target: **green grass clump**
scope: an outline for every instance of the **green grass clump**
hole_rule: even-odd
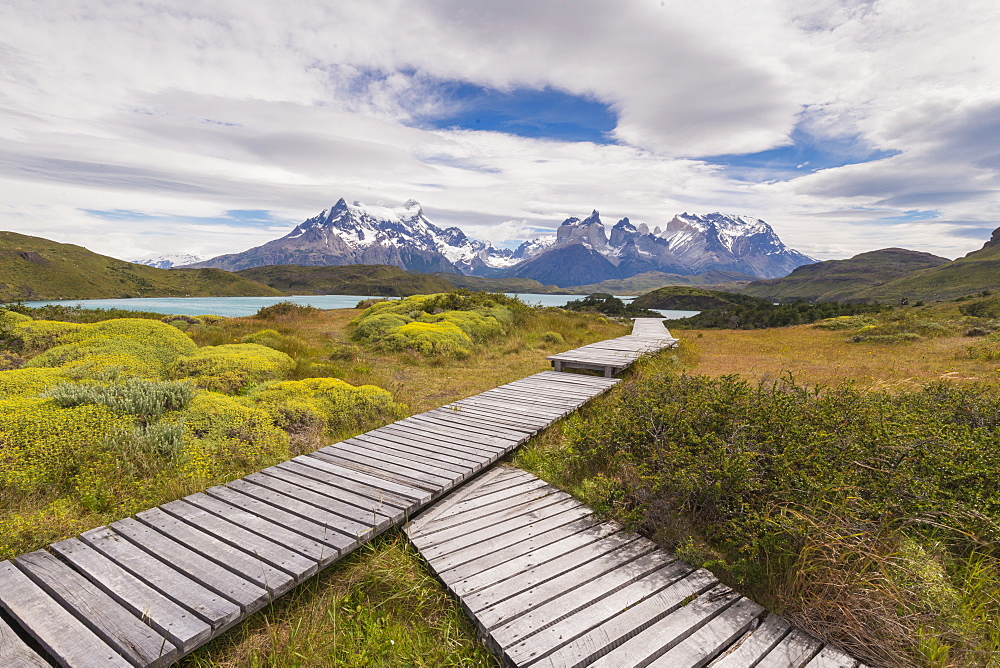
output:
[[[231,394],[243,391],[251,385],[280,378],[288,374],[295,366],[294,360],[284,353],[262,345],[251,343],[200,347],[191,354],[177,359],[169,371],[174,378],[193,378],[196,385],[201,388]]]
[[[1000,449],[1000,392],[994,386],[933,383],[913,392],[862,392],[848,385],[821,391],[788,381],[756,384],[735,376],[712,377],[660,373],[626,384],[586,419],[566,423],[566,444],[570,453],[562,467],[579,488],[585,480],[603,490],[603,508],[628,521],[688,559],[712,568],[729,582],[877,666],[921,665],[918,636],[931,634],[947,650],[951,666],[980,666],[1000,651],[1000,489],[996,484],[997,454]]]

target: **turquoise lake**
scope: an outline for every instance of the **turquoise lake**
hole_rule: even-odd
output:
[[[28,306],[39,306],[49,304],[58,304],[88,308],[116,308],[179,315],[191,315],[212,314],[229,317],[254,315],[260,308],[284,301],[326,309],[352,308],[360,301],[374,297],[363,295],[308,295],[304,296],[261,297],[201,297],[179,298],[144,298],[44,301],[24,302]],[[507,293],[533,305],[548,306],[563,306],[569,301],[583,298],[578,295],[524,294]],[[699,311],[660,310],[664,318],[679,318],[695,315]],[[622,296],[623,301],[630,301],[634,296]]]

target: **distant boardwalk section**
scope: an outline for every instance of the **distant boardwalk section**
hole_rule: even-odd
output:
[[[573,368],[601,371],[605,377],[612,377],[628,367],[644,354],[656,352],[665,348],[676,347],[677,341],[663,325],[659,318],[636,318],[632,334],[599,342],[547,357],[556,371]]]
[[[588,507],[523,470],[497,467],[443,499],[408,525],[406,532],[434,571],[473,618],[491,649],[512,667],[563,668],[589,666],[609,668],[659,667],[666,668],[863,668],[856,660],[798,629],[717,581],[708,570],[696,569],[614,522],[598,522]]]

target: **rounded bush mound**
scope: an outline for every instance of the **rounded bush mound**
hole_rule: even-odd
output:
[[[298,381],[282,381],[271,383],[247,397],[248,402],[268,411],[279,425],[288,430],[294,430],[317,419],[321,420],[321,428],[332,435],[348,431],[370,428],[405,415],[405,406],[393,401],[391,393],[373,385],[354,386],[336,378],[311,378]]]
[[[35,396],[52,386],[65,382],[66,378],[62,370],[50,368],[23,368],[0,372],[0,399]]]
[[[162,377],[167,367],[179,357],[194,352],[197,348],[193,341],[175,328],[165,323],[146,319],[124,318],[83,325],[73,325],[73,329],[63,331],[58,337],[57,344],[31,359],[26,366],[33,367],[64,367],[76,369],[76,375],[83,376],[107,374],[117,369],[121,374],[150,378]],[[26,329],[48,321],[34,321],[20,326]],[[47,324],[65,326],[73,323],[52,323]]]
[[[274,425],[268,412],[224,395],[212,392],[201,392],[195,396],[184,410],[164,416],[163,422],[184,425],[184,444],[179,455],[182,474],[188,477],[213,480],[234,478],[290,458],[288,434]]]
[[[50,400],[38,398],[15,398],[0,400],[0,442],[3,446],[0,456],[0,485],[29,492],[43,490],[51,486],[65,488],[70,486],[87,454],[101,448],[105,441],[121,430],[130,428],[133,420],[101,405],[85,405],[67,409]]]
[[[106,406],[117,412],[141,417],[147,419],[158,417],[166,412],[179,410],[185,407],[193,398],[195,391],[189,384],[182,382],[155,382],[139,379],[130,379],[123,382],[105,385],[65,383],[52,387],[45,392],[45,396],[54,400],[58,405],[67,408],[90,404]]]
[[[251,343],[218,345],[198,348],[193,354],[178,359],[171,367],[171,373],[174,378],[192,377],[197,387],[225,393],[235,393],[243,390],[250,385],[279,378],[290,372],[295,366],[294,360],[284,353],[262,345]]]
[[[32,321],[31,317],[17,312],[5,310],[0,310],[0,337],[6,337],[12,335],[15,326],[25,322]]]
[[[25,354],[34,355],[65,342],[69,339],[69,335],[87,326],[82,324],[58,321],[36,320],[30,320],[18,322],[12,329],[12,336],[19,340]]]
[[[459,357],[469,356],[473,340],[452,322],[442,321],[437,323],[413,322],[405,324],[387,336],[383,341],[386,347],[394,349],[410,349],[415,350],[427,356],[446,355],[453,355]]]

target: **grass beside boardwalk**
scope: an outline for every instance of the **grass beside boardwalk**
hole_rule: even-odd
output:
[[[362,547],[239,626],[188,657],[181,665],[187,668],[342,667],[414,668],[495,667],[500,665],[490,652],[476,639],[474,626],[439,584],[427,572],[419,555],[399,531],[393,531]]]
[[[682,346],[640,363],[624,383],[518,453],[515,462],[634,527],[691,562],[708,567],[723,580],[818,635],[835,642],[872,666],[939,668],[1000,666],[1000,368],[994,321],[976,321],[943,311],[879,315],[874,322],[847,321],[782,329],[682,331]]]

